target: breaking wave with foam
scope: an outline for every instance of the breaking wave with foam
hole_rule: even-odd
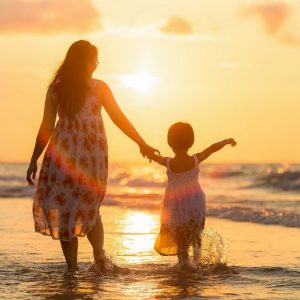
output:
[[[300,227],[300,165],[285,166],[278,164],[205,164],[200,166],[200,183],[207,197],[207,215],[215,217],[239,221],[295,227]],[[110,169],[107,193],[103,205],[128,207],[144,209],[159,209],[166,182],[165,170],[161,167],[153,164],[149,165],[112,164]],[[0,198],[27,198],[33,197],[35,189],[27,184],[25,176],[27,164],[0,163]]]

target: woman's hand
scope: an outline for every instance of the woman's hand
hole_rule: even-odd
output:
[[[31,162],[29,166],[27,171],[27,175],[26,178],[29,184],[30,185],[34,185],[34,183],[32,179],[33,178],[34,180],[36,175],[37,169],[37,163],[35,162]]]
[[[152,155],[150,154],[156,154],[154,153],[158,152],[156,153],[160,155],[160,154],[159,150],[156,149],[152,147],[145,143],[141,145],[140,146],[140,152],[143,156],[144,157],[146,156],[149,160],[151,163],[151,158],[148,157]]]

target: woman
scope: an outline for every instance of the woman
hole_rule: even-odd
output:
[[[138,145],[143,156],[153,153],[157,151],[145,143],[145,142],[120,109],[108,85],[100,80],[93,79],[92,75],[98,64],[98,52],[96,47],[87,41],[81,40],[71,45],[63,62],[56,72],[48,88],[45,103],[44,114],[36,140],[35,146],[27,173],[28,184],[33,185],[37,170],[37,161],[49,141],[42,163],[33,203],[33,216],[35,224],[35,231],[59,240],[64,254],[67,265],[70,270],[77,270],[78,237],[87,235],[88,239],[92,245],[95,265],[101,271],[105,266],[105,257],[103,247],[103,227],[99,211],[106,189],[108,166],[107,145],[105,132],[101,116],[102,105],[114,123],[130,138]],[[57,113],[59,118],[55,127],[55,122]]]

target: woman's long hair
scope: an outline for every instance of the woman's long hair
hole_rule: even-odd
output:
[[[54,74],[48,88],[52,88],[57,96],[62,113],[71,119],[75,114],[83,105],[86,97],[90,89],[87,79],[89,74],[88,65],[90,63],[97,58],[98,51],[96,47],[89,42],[84,40],[80,40],[73,43],[68,50],[65,58],[61,65]]]

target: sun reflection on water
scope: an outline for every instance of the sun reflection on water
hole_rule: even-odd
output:
[[[131,262],[136,262],[141,260],[141,257],[146,256],[153,255],[153,248],[156,236],[158,231],[159,221],[158,217],[149,213],[145,212],[133,211],[129,211],[126,215],[122,221],[123,230],[124,234],[121,243],[122,243],[124,254],[126,257],[126,261]]]

